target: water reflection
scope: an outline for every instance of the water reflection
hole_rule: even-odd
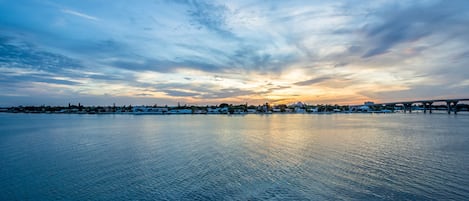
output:
[[[56,199],[125,200],[137,198],[155,200],[165,199],[176,200],[212,199],[249,200],[257,199],[332,200],[403,200],[462,199],[469,196],[469,191],[465,184],[469,179],[467,154],[469,138],[467,134],[469,116],[402,114],[370,115],[366,114],[314,115],[245,115],[241,116],[203,115],[142,116],[122,115],[53,115],[1,114],[0,119],[0,159],[5,165],[0,166],[0,195],[1,200],[29,199],[34,198],[45,200]]]

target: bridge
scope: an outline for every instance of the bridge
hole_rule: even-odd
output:
[[[447,111],[449,115],[453,110],[454,114],[457,114],[458,110],[456,106],[457,106],[458,102],[465,101],[469,101],[469,98],[462,98],[460,99],[444,99],[424,100],[407,101],[403,101],[384,103],[373,104],[371,105],[382,106],[390,106],[394,107],[397,105],[402,105],[404,112],[409,111],[410,114],[412,111],[412,105],[417,103],[421,103],[422,104],[424,109],[424,113],[428,112],[427,111],[428,109],[429,113],[432,113],[432,107],[433,103],[438,102],[446,103]]]

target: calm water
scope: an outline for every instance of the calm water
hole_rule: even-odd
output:
[[[238,116],[204,115],[140,116],[126,115],[57,115],[35,114],[0,114],[0,200],[469,200],[469,115],[423,114],[383,114],[379,115],[361,114],[316,115],[250,115]]]

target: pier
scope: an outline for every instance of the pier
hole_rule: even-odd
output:
[[[403,107],[403,111],[406,113],[407,112],[412,113],[412,105],[417,103],[421,103],[423,105],[423,109],[424,113],[428,113],[426,112],[432,113],[432,109],[433,103],[446,103],[446,109],[448,114],[451,114],[452,111],[455,114],[459,113],[458,112],[457,104],[460,102],[465,101],[469,101],[469,98],[462,98],[460,99],[443,99],[425,100],[405,101],[392,102],[386,103],[380,103],[374,104],[372,105],[379,106],[385,106],[383,107],[390,106],[394,108],[394,107],[400,105]]]

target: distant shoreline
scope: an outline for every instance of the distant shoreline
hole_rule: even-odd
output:
[[[130,105],[118,106],[114,104],[111,106],[84,106],[79,103],[76,105],[69,104],[68,106],[27,106],[5,107],[0,107],[0,113],[19,113],[42,114],[95,114],[100,115],[111,114],[150,115],[174,115],[189,114],[193,115],[214,114],[233,115],[256,114],[325,114],[343,113],[345,114],[352,113],[392,113],[407,112],[412,113],[427,112],[427,110],[433,111],[437,113],[445,111],[449,111],[447,106],[443,105],[435,105],[431,107],[418,105],[410,106],[394,106],[375,104],[372,102],[367,102],[363,105],[336,105],[323,104],[311,105],[300,102],[289,105],[284,104],[278,105],[271,105],[268,103],[261,105],[252,105],[244,104],[236,105],[224,103],[217,105],[196,106],[194,105],[160,106],[156,105],[150,106],[134,106]],[[469,105],[457,105],[450,111],[459,112],[469,112]]]

